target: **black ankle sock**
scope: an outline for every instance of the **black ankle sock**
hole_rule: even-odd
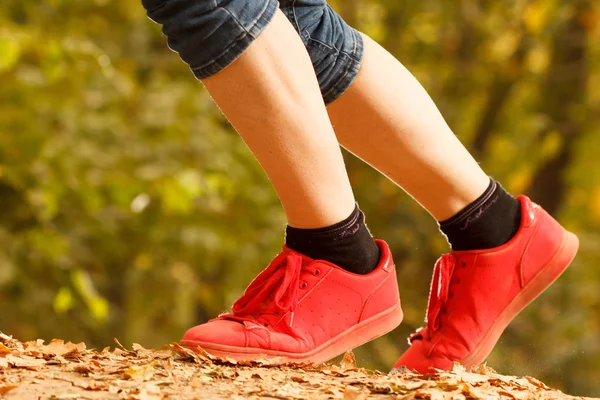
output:
[[[380,251],[364,222],[364,215],[357,205],[351,215],[343,221],[327,227],[315,229],[301,229],[288,226],[286,230],[286,246],[311,258],[329,261],[348,271],[359,274],[366,274],[370,272],[377,266],[380,256]]]
[[[521,218],[521,203],[503,189],[499,183],[491,179],[488,187],[482,195],[453,217],[439,223],[441,231],[446,235],[453,250],[469,250],[494,248],[506,243],[516,234],[520,226]]]

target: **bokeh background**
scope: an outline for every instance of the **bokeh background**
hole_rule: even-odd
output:
[[[178,340],[185,329],[225,311],[282,246],[285,219],[275,194],[257,162],[180,59],[167,48],[158,26],[147,19],[138,0],[1,0],[0,17],[0,329],[23,340],[61,338],[100,347],[112,344],[113,337],[151,347]],[[453,129],[487,171],[514,193],[527,193],[581,238],[580,254],[564,277],[510,325],[488,362],[502,373],[534,375],[569,393],[600,397],[600,134],[600,5],[595,1],[341,0],[332,4],[348,21],[380,42],[414,72],[436,101]],[[406,336],[422,324],[433,262],[448,247],[434,220],[403,192],[360,161],[346,154],[350,177],[372,233],[389,241],[400,269],[399,280],[406,317],[400,329],[357,350],[360,365],[387,370],[407,346]]]

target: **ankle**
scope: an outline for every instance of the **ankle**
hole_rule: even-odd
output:
[[[377,266],[380,256],[380,252],[364,221],[364,215],[356,205],[354,211],[345,219],[335,224],[325,227],[314,229],[301,229],[288,226],[286,230],[286,246],[311,258],[328,261],[350,272],[361,274],[366,274],[372,271]]]
[[[520,202],[503,189],[501,185],[490,178],[490,184],[483,194],[458,213],[449,219],[440,222],[440,229],[446,236],[453,250],[463,250],[486,249],[497,247],[506,243],[516,234],[520,226],[521,216],[521,207]]]

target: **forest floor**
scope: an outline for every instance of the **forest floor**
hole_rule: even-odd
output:
[[[424,375],[408,372],[386,373],[358,368],[352,353],[347,352],[340,364],[328,364],[318,367],[302,365],[272,366],[265,362],[241,363],[216,358],[199,349],[199,353],[185,349],[174,343],[161,350],[151,350],[134,343],[132,350],[126,349],[115,339],[117,345],[113,350],[106,348],[101,351],[87,349],[84,343],[75,344],[56,339],[47,344],[40,340],[23,343],[0,332],[0,396],[4,399],[122,399],[156,400],[161,399],[340,399],[348,400],[368,399],[424,399],[431,400],[454,399],[458,400],[491,399],[576,399],[548,386],[534,378],[504,376],[483,365],[468,371],[458,365],[452,373],[440,372]]]

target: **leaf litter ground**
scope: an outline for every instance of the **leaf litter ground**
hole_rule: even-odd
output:
[[[86,348],[84,343],[75,344],[56,339],[47,344],[40,340],[23,343],[0,332],[0,396],[4,399],[129,399],[149,400],[170,399],[342,399],[346,400],[371,399],[416,399],[437,400],[450,399],[463,400],[486,399],[576,399],[548,386],[534,378],[504,376],[483,365],[468,371],[457,365],[452,373],[440,372],[424,375],[401,371],[389,374],[358,368],[351,352],[346,353],[340,364],[328,364],[318,367],[306,365],[293,365],[275,366],[266,361],[243,363],[213,357],[200,348],[196,353],[173,343],[160,350],[146,349],[135,343],[130,351],[125,348],[115,339],[117,346],[112,350],[106,348],[101,351]]]

